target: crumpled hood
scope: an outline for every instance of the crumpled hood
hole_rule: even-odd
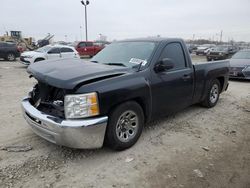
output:
[[[230,66],[233,67],[243,67],[250,66],[250,59],[231,59],[230,62]]]
[[[69,89],[74,89],[78,85],[84,82],[95,80],[101,80],[107,78],[118,76],[129,72],[130,69],[122,67],[105,65],[101,64],[84,61],[80,59],[75,59],[69,58],[67,59],[53,60],[47,61],[43,61],[32,64],[28,67],[27,72],[36,78],[37,80],[50,85],[58,88]]]

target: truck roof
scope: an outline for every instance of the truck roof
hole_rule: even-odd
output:
[[[183,41],[183,39],[179,38],[170,38],[154,37],[149,37],[147,38],[141,38],[127,39],[118,41],[118,42],[125,41],[138,41],[151,42],[155,42],[170,41],[168,40],[175,41]]]

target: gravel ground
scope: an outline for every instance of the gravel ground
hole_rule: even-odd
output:
[[[220,100],[215,108],[207,109],[197,105],[192,106],[174,115],[160,119],[146,126],[141,137],[135,146],[125,151],[116,152],[106,148],[95,150],[75,150],[54,145],[42,139],[34,134],[22,117],[20,105],[21,100],[36,81],[27,77],[26,67],[17,62],[8,62],[0,61],[0,148],[0,187],[118,187],[183,187],[198,188],[202,187],[245,188],[250,188],[250,82],[240,81],[231,81],[228,91],[222,94]],[[8,146],[17,146],[24,147],[24,152],[15,152],[17,148],[8,148]],[[26,149],[27,145],[33,147]]]

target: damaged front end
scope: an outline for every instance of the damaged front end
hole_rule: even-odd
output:
[[[64,107],[64,97],[68,94],[72,93],[74,91],[58,88],[38,81],[38,82],[29,94],[29,96],[23,99],[22,104],[23,115],[27,122],[31,127],[34,133],[47,140],[52,143],[73,148],[83,149],[98,148],[102,147],[104,140],[108,118],[107,116],[99,117],[75,119],[69,119],[65,118]]]
[[[30,99],[30,103],[37,109],[42,112],[46,113],[46,114],[61,118],[65,118],[64,111],[64,96],[71,91],[63,89],[57,88],[41,82],[38,82],[33,88],[31,92],[29,94]]]

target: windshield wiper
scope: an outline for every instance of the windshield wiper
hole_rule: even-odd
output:
[[[126,67],[126,65],[122,63],[105,63],[106,65],[110,65],[121,66]]]

